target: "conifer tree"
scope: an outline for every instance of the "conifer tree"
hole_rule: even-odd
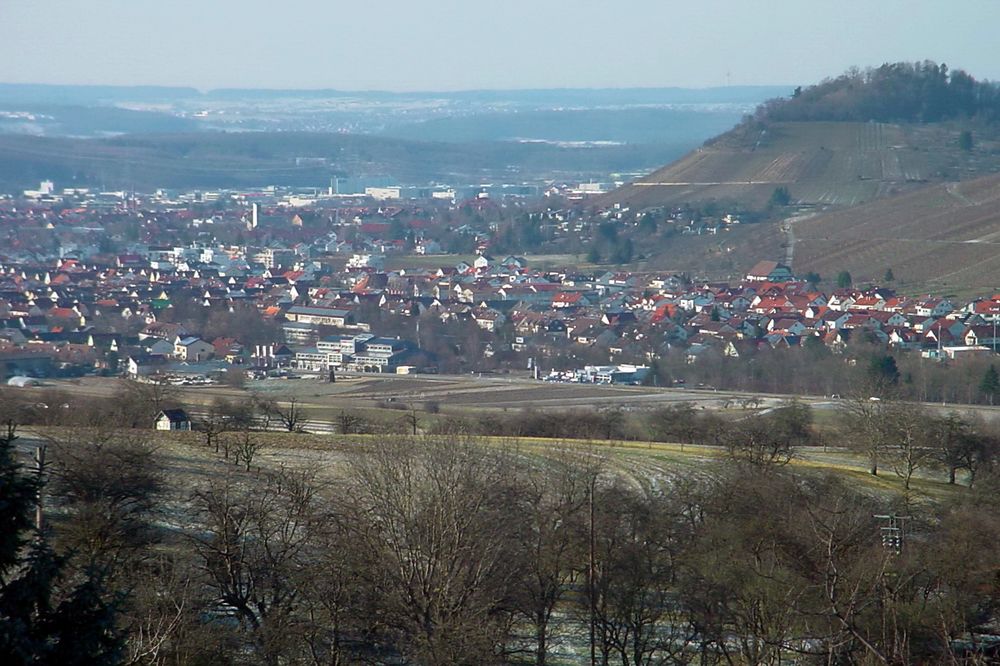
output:
[[[980,384],[980,391],[987,396],[991,405],[993,406],[996,394],[1000,389],[1000,375],[992,363],[985,372]]]
[[[106,600],[100,573],[87,571],[79,581],[68,581],[66,573],[66,557],[54,552],[43,534],[36,531],[33,518],[43,481],[40,475],[27,472],[17,460],[14,443],[17,439],[14,423],[9,422],[0,438],[0,530],[0,663],[11,666],[32,665],[114,665],[122,662],[122,640],[115,627],[115,602]]]

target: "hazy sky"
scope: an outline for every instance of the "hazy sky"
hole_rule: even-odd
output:
[[[1000,25],[1000,0],[627,0],[379,0],[93,0],[0,0],[0,82],[185,85],[203,88],[234,87],[444,90],[479,88],[713,86],[731,84],[808,84],[852,66],[876,65],[886,61],[931,59],[965,69],[978,78],[1000,79],[995,33]]]

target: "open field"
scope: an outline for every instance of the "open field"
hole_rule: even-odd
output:
[[[517,458],[525,458],[543,466],[556,461],[583,465],[597,462],[603,469],[636,487],[653,488],[681,476],[710,476],[722,470],[728,459],[725,450],[720,447],[670,443],[609,440],[561,440],[532,437],[514,438],[479,437],[475,440],[483,445],[500,448]],[[406,436],[388,435],[297,434],[268,432],[255,434],[262,444],[253,466],[262,469],[285,467],[314,470],[326,482],[337,483],[354,454],[378,441]],[[148,435],[177,491],[177,501],[182,503],[193,489],[227,472],[233,466],[205,445],[202,433],[149,431]],[[866,457],[840,447],[799,447],[789,465],[790,469],[802,474],[831,473],[844,476],[874,494],[903,493],[902,481],[887,466],[877,478],[868,474]],[[929,468],[918,471],[912,483],[911,499],[931,501],[954,496],[966,491],[963,485],[950,486],[943,471]],[[26,453],[35,446],[74,440],[74,430],[66,428],[27,426],[20,430],[19,448]]]
[[[207,405],[217,398],[241,398],[253,393],[283,401],[294,398],[318,415],[326,412],[334,414],[343,409],[374,409],[395,403],[422,407],[431,402],[437,403],[443,413],[464,413],[529,409],[641,409],[689,401],[708,408],[723,408],[726,404],[749,398],[760,397],[764,406],[783,400],[786,396],[757,396],[753,394],[700,389],[644,387],[541,382],[522,375],[417,375],[363,374],[351,375],[341,373],[333,384],[315,379],[272,379],[247,383],[246,391],[220,386],[172,387],[170,392],[187,405]],[[50,388],[63,389],[75,395],[110,397],[121,388],[121,381],[113,378],[85,378],[81,380],[58,380],[41,389],[22,389],[41,393]]]
[[[218,399],[245,400],[254,394],[286,403],[294,397],[309,421],[309,430],[318,433],[336,432],[335,420],[344,410],[361,413],[378,421],[399,421],[404,411],[417,410],[422,421],[427,423],[447,415],[465,416],[495,412],[590,410],[619,409],[628,412],[641,412],[686,402],[738,418],[746,413],[747,403],[765,410],[793,398],[813,406],[818,422],[835,416],[840,402],[825,396],[800,396],[715,390],[711,389],[550,383],[533,380],[523,375],[416,375],[340,374],[335,384],[312,379],[279,380],[275,379],[248,383],[246,390],[220,386],[172,387],[172,395],[196,413]],[[76,396],[111,397],[122,388],[121,380],[112,378],[87,378],[80,380],[59,380],[37,389],[16,389],[42,399],[52,389],[64,390]],[[1000,420],[1000,407],[927,403],[926,407],[934,411],[975,414],[988,421]],[[426,412],[432,405],[439,413]]]
[[[454,266],[463,261],[471,264],[477,256],[473,254],[464,255],[458,254],[433,254],[429,255],[390,255],[386,260],[385,270],[394,270],[418,268],[431,269]]]

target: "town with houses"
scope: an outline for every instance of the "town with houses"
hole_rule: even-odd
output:
[[[515,199],[485,193],[458,201],[453,191],[434,191],[414,200],[381,189],[349,197],[269,188],[247,192],[157,192],[149,195],[57,188],[47,180],[37,189],[0,198],[0,369],[5,380],[97,374],[212,382],[235,370],[253,378],[283,373],[333,379],[339,371],[393,373],[531,371],[536,378],[559,381],[638,383],[647,380],[650,363],[669,356],[697,365],[704,356],[739,358],[764,350],[820,344],[839,352],[857,335],[872,343],[942,361],[992,354],[996,348],[1000,294],[964,302],[938,297],[906,297],[879,285],[820,290],[778,262],[762,260],[739,280],[720,283],[672,273],[631,272],[615,266],[535,268],[530,257],[495,251],[495,219],[524,205]],[[574,193],[554,191],[548,211],[537,218],[554,235],[588,233],[583,214],[558,207]]]

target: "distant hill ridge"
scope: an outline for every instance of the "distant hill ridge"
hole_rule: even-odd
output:
[[[47,178],[66,186],[93,186],[148,190],[159,187],[184,188],[213,187],[256,187],[267,185],[323,186],[334,175],[356,177],[389,175],[401,183],[463,182],[510,177],[509,165],[517,164],[519,177],[527,180],[572,168],[581,177],[595,178],[610,170],[624,170],[637,163],[654,163],[665,147],[622,145],[573,150],[550,144],[491,142],[473,144],[417,141],[364,135],[304,132],[250,133],[199,132],[152,135],[130,135],[101,139],[80,139],[0,134],[0,191],[22,189]],[[300,155],[320,159],[297,162]],[[675,150],[680,155],[686,147]]]
[[[221,88],[204,91],[189,87],[33,84],[0,82],[0,103],[35,103],[85,105],[127,102],[167,102],[185,100],[262,100],[286,98],[358,98],[391,100],[402,99],[469,99],[485,102],[511,102],[570,105],[676,104],[693,103],[741,103],[756,104],[761,100],[788,90],[787,86],[734,86],[699,88],[664,87],[650,88],[576,88],[490,89],[447,91],[407,91],[323,89]]]

